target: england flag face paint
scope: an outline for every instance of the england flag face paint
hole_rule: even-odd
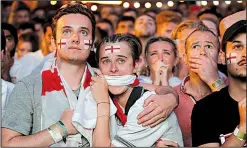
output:
[[[232,53],[227,54],[226,57],[227,64],[232,64],[237,63],[237,59],[235,58],[237,58],[237,54],[232,52]]]
[[[57,46],[58,44],[58,49],[66,49],[67,47],[67,39],[62,39],[58,40]]]
[[[108,54],[116,52],[114,53],[119,52],[120,52],[120,45],[109,45],[111,46],[106,46],[105,49],[105,53]]]
[[[92,46],[93,46],[92,40],[84,40],[84,49],[89,50],[91,48],[93,50]]]

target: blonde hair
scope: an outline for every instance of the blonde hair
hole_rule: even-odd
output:
[[[178,38],[178,34],[184,30],[185,29],[196,29],[197,27],[202,25],[205,26],[202,21],[194,20],[187,20],[185,21],[184,21],[181,23],[172,31],[171,36],[172,39],[175,40]]]

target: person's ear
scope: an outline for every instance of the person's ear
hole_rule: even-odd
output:
[[[185,52],[183,55],[183,60],[186,65],[189,65],[188,62],[187,54]]]
[[[139,60],[135,60],[134,63],[134,72],[132,73],[137,73],[139,66],[142,60],[141,57]]]
[[[56,41],[52,35],[51,40],[51,45],[53,49],[56,49]]]

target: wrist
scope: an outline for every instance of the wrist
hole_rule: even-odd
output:
[[[213,92],[221,90],[219,89],[222,88],[222,86],[225,86],[225,81],[222,79],[217,79],[215,80],[210,82],[208,85],[212,91]]]
[[[239,124],[239,128],[238,126],[239,130],[240,131],[246,134],[246,124]]]
[[[236,138],[240,140],[241,141],[246,140],[246,131],[241,131],[238,126],[237,126],[234,131],[233,133],[235,137],[236,135]]]

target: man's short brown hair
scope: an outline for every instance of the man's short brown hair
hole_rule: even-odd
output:
[[[92,26],[92,39],[94,42],[95,36],[95,29],[96,23],[94,15],[84,4],[77,2],[73,2],[75,3],[69,3],[64,5],[58,10],[53,18],[51,28],[52,26],[53,36],[55,40],[56,38],[56,26],[58,19],[64,15],[71,14],[81,14],[86,16],[90,19]]]

